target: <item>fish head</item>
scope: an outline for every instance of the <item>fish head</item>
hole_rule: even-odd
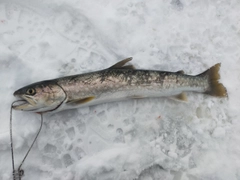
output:
[[[15,91],[13,95],[21,99],[23,103],[16,105],[12,106],[16,110],[28,111],[35,112],[40,112],[38,113],[44,112],[53,111],[59,108],[66,98],[66,94],[64,91],[56,82],[52,81],[44,81],[36,83],[24,87],[19,89]]]

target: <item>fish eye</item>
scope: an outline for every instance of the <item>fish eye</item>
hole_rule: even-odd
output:
[[[31,88],[27,90],[26,93],[30,95],[34,95],[36,92],[34,88]]]

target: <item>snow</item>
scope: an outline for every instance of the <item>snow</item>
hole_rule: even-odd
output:
[[[0,112],[1,116],[0,125],[0,179],[6,180],[11,179],[12,170],[9,137],[9,117],[10,105],[15,99],[12,94],[15,90],[28,84],[42,80],[107,68],[118,61],[127,57],[133,57],[133,63],[137,68],[176,71],[183,70],[188,74],[198,74],[217,63],[221,63],[221,82],[226,86],[229,96],[228,100],[211,97],[200,94],[188,93],[188,103],[177,102],[167,98],[136,100],[110,103],[79,109],[65,111],[50,115],[44,115],[44,123],[43,128],[37,141],[22,167],[25,172],[24,180],[33,179],[40,180],[55,179],[125,179],[161,179],[174,180],[227,179],[236,180],[240,179],[240,114],[239,110],[240,102],[240,35],[240,15],[239,11],[240,3],[236,0],[229,1],[225,0],[213,1],[180,0],[164,1],[152,0],[146,1],[140,0],[117,0],[113,1],[103,0],[88,1],[84,0],[54,0],[10,1],[2,0],[0,4],[0,87],[1,99]],[[40,125],[40,118],[37,114],[13,111],[13,133],[15,160],[16,169],[28,149]]]

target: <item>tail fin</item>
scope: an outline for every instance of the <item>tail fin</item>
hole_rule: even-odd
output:
[[[207,77],[209,83],[209,87],[205,93],[206,94],[218,97],[228,97],[227,91],[223,84],[218,82],[220,78],[219,71],[221,64],[219,63],[215,65],[211,67],[211,68],[200,74],[197,76]]]

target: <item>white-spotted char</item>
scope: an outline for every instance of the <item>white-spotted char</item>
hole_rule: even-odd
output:
[[[126,65],[126,63],[132,60],[132,58],[128,58],[119,62],[107,69],[88,73],[64,77],[35,83],[22,88],[14,92],[14,95],[26,101],[22,104],[16,105],[14,109],[26,111],[39,112],[55,112],[63,110],[87,106],[108,102],[123,100],[131,98],[162,97],[170,96],[180,100],[186,101],[187,98],[184,92],[195,92],[202,93],[218,97],[227,97],[227,93],[226,89],[222,84],[218,82],[220,77],[219,72],[220,64],[215,65],[201,74],[193,76],[184,74],[184,71],[173,72],[135,69],[132,65]]]

